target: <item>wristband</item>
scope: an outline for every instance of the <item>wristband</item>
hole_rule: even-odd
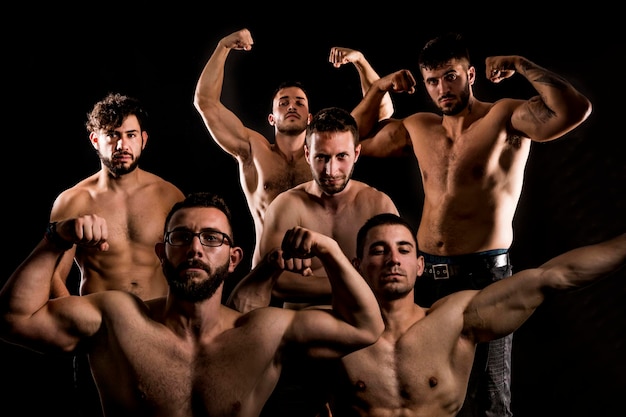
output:
[[[56,228],[57,222],[50,222],[47,227],[44,236],[47,241],[59,249],[65,251],[70,249],[73,247],[73,243],[65,240],[57,234]]]

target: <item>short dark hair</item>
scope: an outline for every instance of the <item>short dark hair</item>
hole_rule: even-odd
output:
[[[169,224],[172,217],[178,210],[186,208],[203,207],[213,207],[218,209],[224,213],[231,228],[231,244],[234,244],[234,235],[232,231],[232,217],[230,209],[224,199],[219,195],[209,192],[194,192],[187,195],[184,200],[175,203],[170,210],[166,218],[164,226],[164,235],[167,233]]]
[[[359,141],[359,135],[357,123],[353,116],[345,109],[337,107],[327,107],[314,114],[309,125],[307,126],[306,137],[306,144],[309,148],[311,144],[310,138],[313,133],[324,132],[344,132],[349,131],[353,136],[355,145],[358,145]]]
[[[128,116],[135,115],[142,131],[146,130],[148,116],[146,111],[138,99],[118,93],[110,93],[95,104],[91,112],[87,114],[86,128],[90,132],[94,132],[101,130],[109,131],[119,127]]]
[[[308,101],[308,93],[302,82],[295,80],[288,80],[280,83],[276,89],[274,91],[272,96],[272,100],[274,99],[281,89],[287,88],[294,87],[301,89],[304,93]]]
[[[356,247],[356,252],[357,258],[362,259],[364,255],[365,248],[364,246],[367,233],[375,227],[383,225],[398,225],[403,226],[410,231],[417,251],[418,249],[418,245],[416,235],[416,231],[410,223],[401,217],[393,213],[380,213],[368,219],[360,229],[357,234]]]
[[[470,64],[470,57],[468,48],[464,38],[460,33],[450,32],[429,40],[422,49],[418,59],[419,69],[435,69],[445,64],[452,59],[465,60]]]

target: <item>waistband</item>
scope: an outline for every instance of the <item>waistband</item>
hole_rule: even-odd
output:
[[[497,268],[506,266],[510,264],[509,254],[507,249],[499,249],[463,255],[449,256],[443,256],[420,253],[424,258],[425,262],[425,268],[424,275],[430,276],[436,280],[441,279],[446,279],[488,272],[493,268]]]

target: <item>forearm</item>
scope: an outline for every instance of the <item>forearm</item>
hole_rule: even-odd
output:
[[[0,309],[4,322],[21,317],[29,317],[39,310],[48,302],[51,290],[51,283],[54,270],[57,263],[62,254],[63,250],[43,239],[31,253],[13,273],[0,292]]]
[[[223,86],[225,61],[231,49],[223,45],[220,41],[201,73],[196,86],[194,98],[194,104],[197,110],[201,112],[211,103],[219,103]]]
[[[275,267],[264,258],[245,276],[239,282],[233,289],[226,303],[226,305],[243,313],[246,313],[257,308],[269,306],[271,302],[272,292],[277,279],[282,270]]]
[[[277,281],[273,289],[273,296],[285,302],[301,303],[312,302],[331,296],[331,287],[327,277],[319,274],[307,275],[306,276],[296,272],[287,271],[283,271]]]
[[[361,53],[361,58],[353,63],[358,72],[363,96],[365,96],[374,82],[380,78],[379,75]],[[390,93],[386,92],[380,101],[378,112],[378,120],[383,120],[392,117],[395,110]]]
[[[330,251],[320,256],[327,272],[332,294],[332,306],[334,311],[347,322],[358,327],[375,328],[380,325],[382,330],[383,325],[378,303],[371,289],[365,280],[358,272],[347,257],[346,258],[337,246],[337,251]]]
[[[389,96],[388,90],[384,89],[384,84],[379,80],[372,83],[371,87],[368,89],[360,103],[350,112],[357,122],[359,129],[359,137],[362,138],[368,137],[379,120],[379,111],[384,106],[382,102],[385,95]]]
[[[597,244],[582,247],[572,250],[552,259],[540,267],[543,270],[549,272],[555,272],[556,282],[551,286],[557,289],[578,288],[589,284],[598,279],[611,273],[624,266],[626,262],[626,232],[614,238]]]

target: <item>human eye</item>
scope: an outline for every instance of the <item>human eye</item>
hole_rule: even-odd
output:
[[[204,231],[206,232],[202,232],[200,236],[202,241],[203,242],[210,245],[217,243],[221,243],[223,239],[223,237],[221,233],[213,231]]]
[[[173,245],[181,245],[189,243],[191,239],[192,234],[188,231],[182,230],[175,230],[170,233],[170,243]]]
[[[446,80],[449,81],[455,81],[458,77],[459,76],[455,73],[451,73],[446,75]]]
[[[384,246],[380,245],[375,245],[371,247],[370,246],[369,254],[372,255],[383,255],[385,252],[385,250]]]

